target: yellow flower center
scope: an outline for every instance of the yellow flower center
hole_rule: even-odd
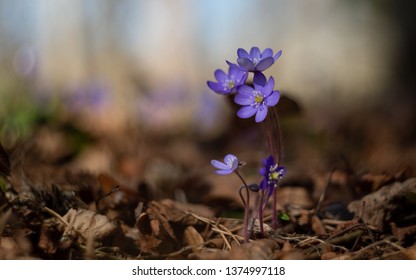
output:
[[[235,84],[233,80],[228,80],[228,85],[229,89],[232,89],[233,88]]]
[[[278,172],[275,172],[271,173],[271,178],[274,180],[278,180],[280,175],[280,173]]]
[[[261,94],[257,94],[254,99],[254,101],[258,104],[262,103],[264,99],[264,98]]]

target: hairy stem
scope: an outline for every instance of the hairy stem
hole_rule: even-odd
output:
[[[264,197],[264,191],[262,190],[260,191],[259,200],[259,219],[259,223],[260,231],[261,235],[264,235],[264,230],[263,224],[264,216],[263,218],[264,201],[263,203]]]
[[[273,116],[274,121],[275,119],[277,138],[278,143],[277,156],[277,165],[281,167],[282,151],[282,136],[280,124],[278,116],[277,111],[274,107],[272,111],[271,109]],[[272,215],[272,226],[273,230],[277,230],[277,190],[275,187],[273,190],[273,199],[272,206],[273,204]]]
[[[278,143],[277,156],[277,162],[278,166],[281,166],[282,156],[282,141],[283,143],[282,137],[281,128],[278,116],[277,110],[275,108],[272,110],[272,114],[273,114],[276,126],[277,139]]]
[[[240,178],[244,185],[240,188],[239,193],[241,199],[242,199],[244,206],[244,214],[243,229],[243,233],[244,243],[247,243],[249,238],[248,235],[249,212],[249,190],[248,186],[243,177],[239,174],[238,170],[235,170],[236,175]],[[242,189],[244,188],[246,192],[246,198],[245,200],[242,194]]]

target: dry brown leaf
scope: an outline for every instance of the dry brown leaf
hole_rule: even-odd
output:
[[[394,182],[394,177],[390,175],[382,174],[364,174],[360,179],[361,183],[367,185],[369,185],[372,192],[377,190],[381,188],[381,187],[391,183]]]
[[[187,212],[191,212],[199,216],[201,216],[209,218],[213,217],[216,213],[209,207],[205,206],[201,204],[196,204],[180,202],[169,199],[164,199],[160,201],[160,202],[171,208],[176,208],[182,211]]]
[[[178,250],[183,246],[182,237],[186,228],[193,225],[197,224],[198,220],[190,214],[171,206],[168,206],[163,203],[156,201],[151,201],[145,213],[141,213],[137,220],[137,224],[136,225],[139,230],[140,239],[138,244],[142,251],[153,254],[158,253],[166,254]]]
[[[233,247],[230,251],[230,256],[229,254],[230,259],[239,260],[237,259],[260,260],[273,259],[275,250],[278,246],[276,242],[270,239],[259,239],[252,242],[246,243],[240,246],[238,245]]]
[[[404,241],[407,236],[415,236],[416,232],[416,225],[414,225],[406,227],[397,227],[395,223],[390,223],[392,231],[392,232],[396,238],[400,241]]]
[[[39,240],[38,245],[46,254],[53,254],[57,251],[60,234],[57,228],[55,223],[51,223],[54,221],[52,220],[45,220],[42,224],[40,232]]]
[[[410,247],[405,251],[405,255],[410,259],[412,260],[416,260],[416,246],[411,246],[413,247]]]
[[[207,243],[207,247],[221,249],[223,249],[225,245],[224,239],[220,237],[215,238],[211,239],[210,238],[208,245]]]
[[[413,213],[414,206],[406,199],[406,195],[411,192],[416,192],[416,178],[412,178],[402,182],[397,182],[383,187],[377,191],[369,194],[365,196],[360,200],[353,201],[348,205],[348,209],[358,215],[360,215],[362,211],[362,206],[364,202],[365,204],[364,212],[362,218],[364,222],[377,228],[382,231],[391,222],[396,222],[395,219],[399,219]]]
[[[289,251],[293,250],[293,246],[291,245],[289,241],[285,241],[283,245],[282,250],[283,251],[289,252]]]
[[[314,214],[311,218],[312,229],[317,235],[322,236],[320,235],[325,235],[327,232],[324,225],[320,219],[315,215]]]
[[[105,216],[89,210],[83,209],[76,210],[74,209],[70,209],[63,218],[70,226],[60,224],[65,228],[63,236],[72,236],[76,233],[84,239],[92,238],[95,240],[100,240],[108,236],[113,233],[116,229],[116,225],[113,223]]]
[[[139,217],[137,221],[137,227],[139,230],[139,238],[137,244],[144,253],[157,254],[163,254],[170,253],[179,249],[181,245],[177,240],[173,230],[171,226],[167,220],[162,221],[157,217],[152,214],[146,213],[142,213]]]
[[[193,226],[187,226],[184,232],[184,237],[186,244],[193,246],[201,245],[204,243],[204,239],[203,238],[197,231]],[[191,250],[194,252],[199,251],[200,248],[197,248],[195,247]]]
[[[0,237],[0,258],[3,259],[15,259],[19,252],[18,251],[18,247],[14,239],[10,237]]]
[[[275,255],[274,259],[285,260],[303,260],[306,258],[302,251],[298,249],[287,252],[276,252]]]
[[[223,250],[221,249],[211,249],[207,250],[203,250],[200,252],[193,253],[189,254],[189,259],[196,260],[226,260],[230,259],[229,254],[230,256],[230,251]]]
[[[153,220],[150,220],[150,227],[152,231],[153,235],[158,236],[159,236],[161,231],[160,227],[160,223],[159,220],[155,219],[151,219]],[[168,227],[170,228],[165,228],[170,236],[170,237],[174,238],[172,230],[170,226]]]
[[[337,257],[337,253],[336,253],[332,251],[324,253],[321,255],[321,259],[324,260],[328,260],[333,259]]]
[[[25,231],[18,231],[13,238],[11,237],[0,237],[0,259],[7,259],[11,260],[22,259],[30,258],[30,254],[32,250],[32,247],[30,242],[26,237]]]

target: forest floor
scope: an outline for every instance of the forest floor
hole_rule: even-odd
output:
[[[1,147],[0,164],[0,259],[323,259],[416,259],[416,177],[412,166],[405,161],[386,172],[372,166],[361,168],[366,162],[361,159],[372,158],[375,163],[380,152],[386,150],[382,140],[362,144],[377,146],[370,149],[366,146],[355,154],[335,160],[331,156],[339,143],[329,145],[319,142],[321,138],[303,134],[304,138],[322,148],[317,149],[299,141],[288,141],[299,136],[293,128],[300,126],[288,120],[282,124],[287,148],[294,153],[286,152],[287,172],[278,191],[278,211],[285,214],[289,219],[281,219],[275,231],[270,226],[271,218],[270,206],[265,209],[264,234],[260,234],[256,220],[251,228],[249,242],[243,243],[242,231],[244,207],[237,192],[241,184],[233,175],[221,176],[214,174],[214,169],[209,163],[212,158],[221,159],[231,145],[247,164],[242,171],[249,183],[261,180],[258,171],[263,155],[261,148],[252,150],[245,148],[259,141],[248,128],[241,126],[220,139],[209,141],[195,141],[189,136],[150,137],[141,141],[142,134],[132,131],[90,135],[65,123],[38,126],[28,138],[7,149]],[[335,133],[346,132],[337,140],[349,143],[345,136],[353,130],[339,122]],[[366,125],[357,120],[362,133],[359,140],[365,138]],[[394,132],[379,133],[378,139],[388,138]],[[84,139],[75,146],[69,139]],[[320,164],[312,160],[326,158],[325,164]],[[230,135],[234,136],[238,143],[230,141]],[[353,164],[360,159],[361,167]],[[238,133],[246,135],[243,141]]]

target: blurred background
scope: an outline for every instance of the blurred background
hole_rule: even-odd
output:
[[[413,1],[371,1],[321,0],[315,1],[221,0],[201,1],[65,0],[0,0],[0,140],[6,149],[12,150],[29,139],[41,139],[30,147],[39,146],[43,156],[36,158],[55,163],[77,158],[79,168],[101,171],[111,169],[116,161],[125,174],[132,174],[139,169],[135,155],[148,159],[161,152],[171,153],[173,160],[195,166],[208,166],[212,155],[219,158],[229,152],[242,153],[248,161],[259,162],[258,156],[265,156],[264,144],[249,129],[254,126],[254,120],[237,120],[231,101],[212,92],[206,86],[206,80],[214,80],[213,73],[217,68],[228,69],[225,60],[235,61],[237,48],[249,49],[253,46],[283,50],[283,54],[266,74],[275,76],[276,86],[287,99],[280,104],[285,147],[284,162],[295,170],[307,170],[311,168],[331,169],[342,160],[357,169],[396,170],[401,164],[413,163],[416,158],[414,97],[416,65],[414,52],[416,39]],[[106,136],[117,144],[110,146],[91,145],[97,150],[84,149],[90,143],[99,143]],[[138,148],[145,143],[154,145],[153,150]],[[124,155],[125,162],[112,154]],[[247,147],[255,152],[246,155]]]

